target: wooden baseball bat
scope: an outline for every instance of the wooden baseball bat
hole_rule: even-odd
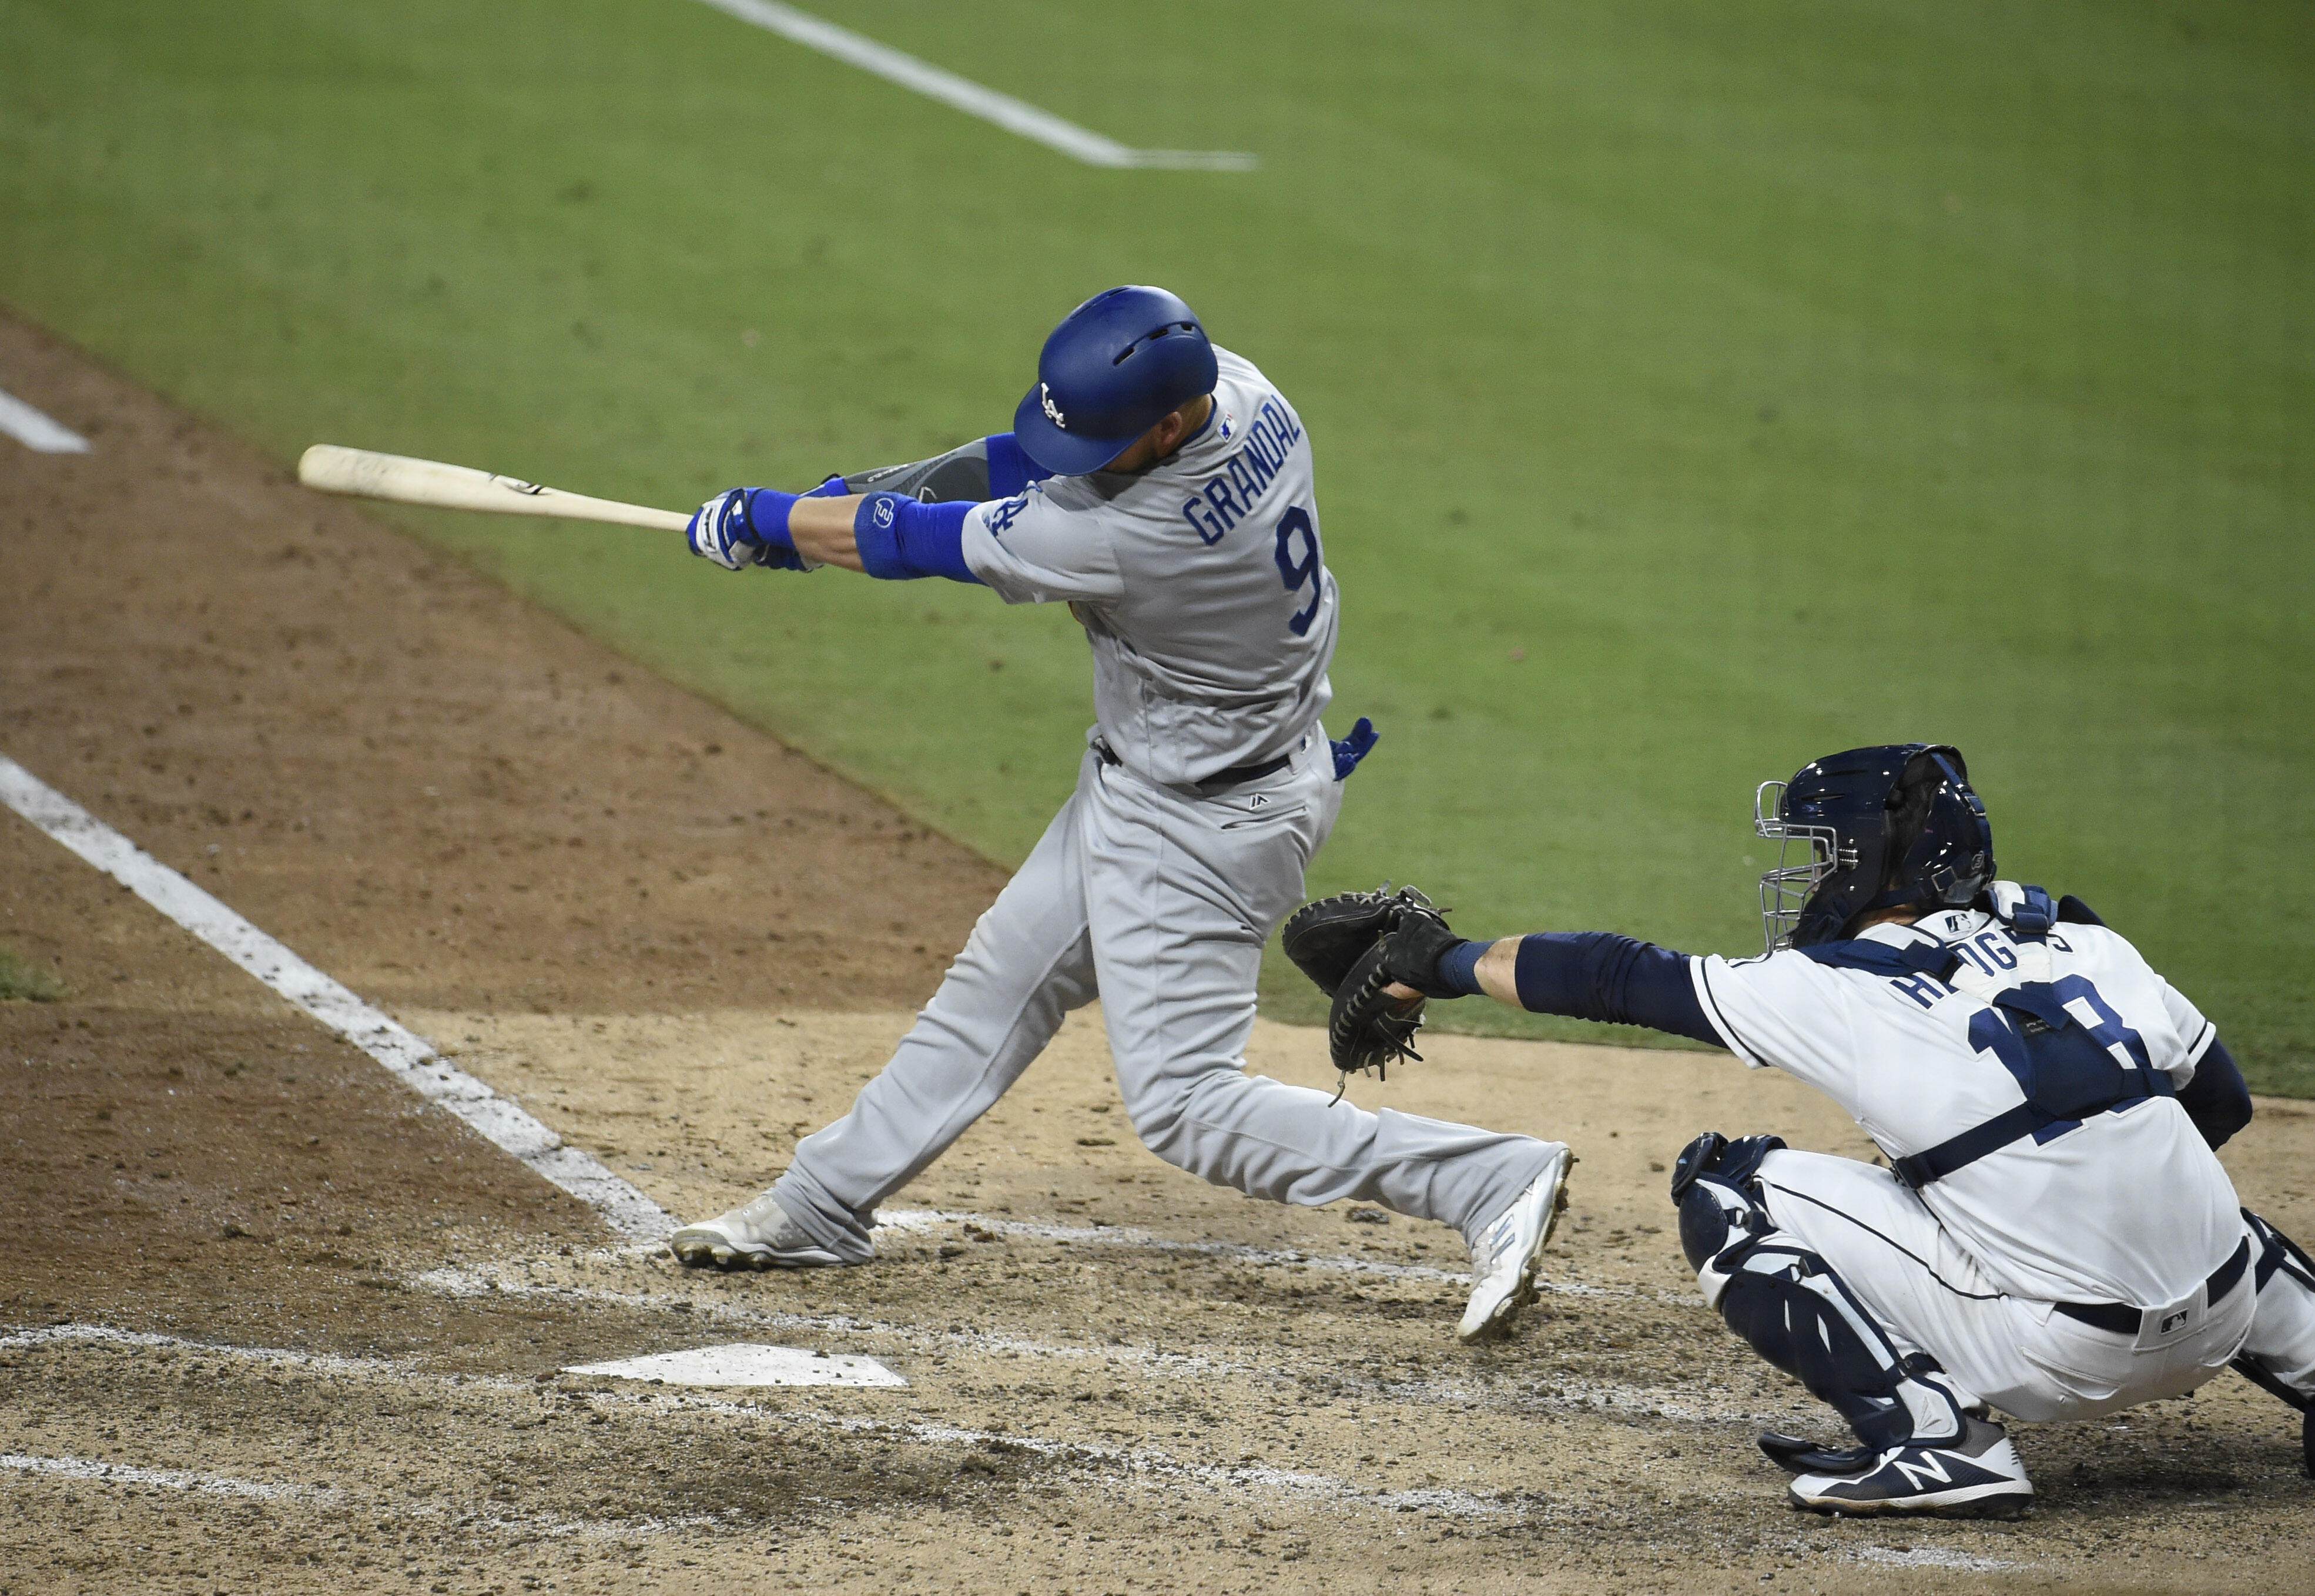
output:
[[[332,492],[421,505],[531,516],[583,519],[680,532],[691,519],[687,513],[589,497],[465,466],[336,446],[315,445],[304,452],[298,466],[299,481],[307,486]]]

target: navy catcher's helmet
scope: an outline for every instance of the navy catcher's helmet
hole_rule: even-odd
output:
[[[1856,749],[1813,761],[1787,782],[1764,782],[1756,793],[1756,832],[1782,845],[1778,865],[1761,877],[1761,903],[1769,951],[1840,940],[1858,916],[1875,909],[1920,905],[1926,909],[1968,907],[1995,879],[1990,823],[1956,748],[1914,743]],[[1804,862],[1787,862],[1796,843],[1808,849]]]
[[[1090,474],[1127,449],[1166,414],[1213,390],[1218,377],[1217,359],[1205,332],[1191,307],[1173,293],[1153,287],[1127,286],[1108,289],[1076,307],[1050,335],[1041,353],[1038,382],[1016,411],[1015,433],[1022,448],[1041,465],[1061,475]]]

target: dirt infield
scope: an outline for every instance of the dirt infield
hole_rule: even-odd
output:
[[[2230,1375],[2189,1400],[2022,1434],[2041,1502],[2023,1525],[1835,1523],[1792,1515],[1749,1438],[1762,1424],[1828,1428],[1790,1384],[1749,1358],[1699,1304],[1670,1231],[1662,1165],[1707,1124],[1856,1151],[1857,1132],[1788,1082],[1708,1057],[1442,1038],[1426,1068],[1360,1098],[1564,1137],[1583,1155],[1549,1296],[1512,1342],[1473,1352],[1451,1342],[1465,1257],[1444,1229],[1253,1203],[1159,1166],[1123,1124],[1095,1019],[1080,1015],[1019,1088],[891,1208],[871,1269],[722,1279],[613,1242],[592,1212],[541,1182],[18,820],[0,813],[0,944],[66,980],[64,1002],[1,1004],[0,1593],[60,1591],[1179,1591],[2113,1589],[2302,1592],[2315,1583],[2315,1488],[2298,1469],[2293,1416]],[[1001,875],[698,699],[683,695],[18,324],[0,319],[0,382],[95,441],[87,457],[0,453],[0,748],[398,1017],[679,1214],[713,1210],[757,1190],[880,1063]],[[559,1374],[565,1364],[744,1339],[883,1359],[905,1389],[701,1390]],[[2266,1102],[2226,1157],[2247,1199],[2300,1236],[2315,1236],[2315,1113]],[[1314,1033],[1264,1024],[1250,1062],[1279,1078],[1331,1085]]]

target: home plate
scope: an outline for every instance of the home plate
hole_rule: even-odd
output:
[[[760,1343],[728,1343],[625,1360],[565,1367],[561,1372],[661,1382],[671,1385],[733,1388],[825,1386],[905,1388],[909,1382],[874,1359]]]

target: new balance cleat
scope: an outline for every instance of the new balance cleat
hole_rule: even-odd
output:
[[[1504,1334],[1520,1309],[1537,1300],[1536,1281],[1543,1252],[1567,1202],[1566,1179],[1574,1157],[1565,1144],[1551,1143],[1553,1151],[1543,1172],[1472,1243],[1474,1290],[1456,1333],[1460,1342],[1470,1343]]]
[[[711,1219],[678,1229],[668,1243],[678,1260],[687,1266],[735,1269],[812,1268],[838,1266],[865,1260],[847,1260],[804,1232],[767,1192],[748,1204]]]
[[[2030,1503],[2034,1489],[2011,1441],[2001,1426],[1971,1417],[1960,1437],[1942,1442],[1911,1442],[1880,1452],[1869,1466],[1848,1474],[1803,1473],[1790,1482],[1787,1497],[1794,1508],[1841,1516],[1901,1515],[2002,1519],[2021,1517]]]

